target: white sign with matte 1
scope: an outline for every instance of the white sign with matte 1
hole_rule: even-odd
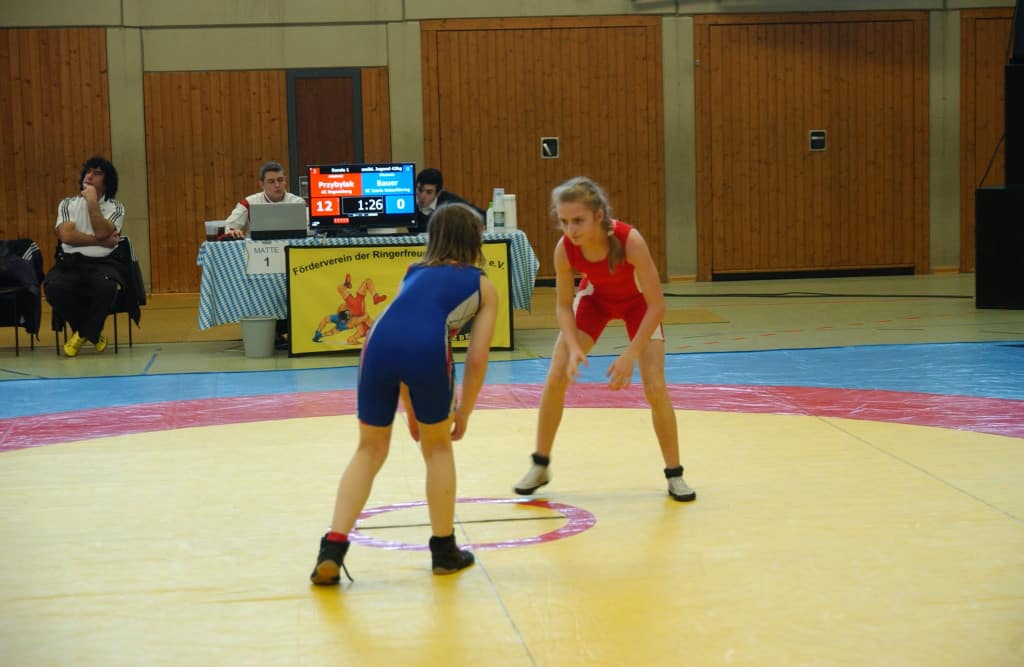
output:
[[[246,273],[250,275],[261,274],[284,274],[286,270],[286,257],[285,248],[288,241],[278,240],[254,241],[246,238]]]

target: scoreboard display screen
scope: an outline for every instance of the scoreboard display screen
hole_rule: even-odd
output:
[[[415,171],[413,163],[382,163],[378,164],[356,164],[312,165],[308,166],[310,227],[314,233],[340,234],[367,234],[403,231],[415,225]]]

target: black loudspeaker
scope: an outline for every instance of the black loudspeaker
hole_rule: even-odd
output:
[[[1011,26],[1013,31],[1012,36],[1013,44],[1011,62],[1015,63],[1024,64],[1024,0],[1017,0],[1012,22]]]
[[[1024,63],[1005,65],[1005,80],[1005,184],[1009,186],[1024,186]],[[1024,25],[1024,17],[1018,20]]]
[[[976,256],[975,273],[976,308],[1024,309],[1024,185],[979,188],[976,192],[975,241]]]

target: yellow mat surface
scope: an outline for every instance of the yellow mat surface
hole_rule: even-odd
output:
[[[821,417],[678,411],[686,473],[699,498],[683,505],[668,498],[647,409],[566,409],[542,505],[526,505],[510,488],[528,467],[537,410],[477,410],[466,438],[455,445],[458,472],[457,539],[463,546],[503,542],[502,548],[475,548],[477,564],[456,576],[432,576],[427,551],[387,548],[384,542],[423,548],[431,533],[423,499],[424,463],[402,423],[366,506],[381,512],[360,522],[359,533],[379,544],[354,543],[345,561],[356,582],[322,589],[307,579],[333,506],[338,477],[356,447],[357,419],[351,415],[205,426],[39,447],[0,454],[0,537],[4,545],[0,582],[0,652],[4,665],[102,667],[114,665],[485,665],[539,667],[672,664],[794,667],[810,665],[1005,666],[1022,664],[1024,557],[1019,516],[1024,515],[1024,490],[1015,474],[1024,464],[1020,439],[952,430]],[[590,528],[554,539],[539,539],[583,516],[592,517]]]

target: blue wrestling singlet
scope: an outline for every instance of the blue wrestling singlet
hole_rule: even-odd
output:
[[[396,297],[375,321],[365,341],[360,367],[357,392],[358,418],[364,423],[376,426],[388,426],[394,421],[401,382],[408,386],[416,418],[422,423],[433,424],[446,420],[453,410],[455,398],[455,381],[449,337],[475,315],[479,308],[481,268],[461,265],[422,266],[414,265],[409,268]]]

